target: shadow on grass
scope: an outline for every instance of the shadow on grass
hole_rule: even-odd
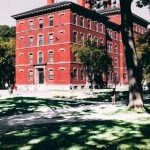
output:
[[[45,124],[30,126],[28,126],[15,130],[8,131],[1,135],[0,140],[1,142],[0,149],[11,149],[13,150],[23,148],[21,149],[36,150],[51,150],[49,149],[58,150],[100,150],[119,150],[134,149],[138,150],[139,149],[148,150],[150,147],[150,143],[149,134],[150,136],[149,124],[140,125],[138,124],[133,124],[121,121],[85,121],[83,122],[57,123],[51,124]]]
[[[80,106],[89,105],[90,107],[91,103],[90,102],[86,102],[71,100],[64,100],[46,99],[31,97],[13,97],[15,98],[10,98],[5,100],[1,100],[0,103],[0,117],[5,116],[16,115],[30,113],[37,111],[38,108],[41,107],[45,106],[48,107],[53,110],[60,108],[76,107]]]

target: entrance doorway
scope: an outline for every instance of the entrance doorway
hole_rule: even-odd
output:
[[[39,68],[38,71],[38,83],[40,84],[44,84],[44,69],[43,68]]]

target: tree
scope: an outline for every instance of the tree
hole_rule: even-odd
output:
[[[143,111],[143,106],[142,87],[141,85],[142,75],[139,64],[138,63],[137,56],[136,52],[134,39],[133,34],[133,22],[131,9],[131,5],[133,1],[134,0],[120,0],[121,14],[121,25],[122,39],[124,46],[126,61],[128,74],[129,86],[129,102],[128,106],[129,108],[133,108],[139,111]],[[148,0],[136,0],[137,7],[143,7],[149,5],[149,9],[150,7],[150,1]],[[97,9],[101,8],[102,6],[104,9],[104,2],[106,2],[106,1],[100,0],[98,2],[95,0],[94,0],[93,5]],[[107,3],[108,5],[110,2],[110,0],[107,0]]]
[[[134,1],[132,0],[120,0],[121,14],[121,26],[122,38],[124,46],[126,61],[128,73],[129,87],[129,102],[128,107],[136,109],[138,111],[143,111],[143,105],[142,88],[141,84],[142,76],[142,75],[139,64],[138,63],[137,56],[133,34],[133,22],[131,8],[131,3]],[[149,4],[149,0],[138,0],[137,2],[137,6],[139,6],[141,3],[141,7]]]
[[[0,37],[3,39],[8,40],[10,38],[14,38],[15,36],[15,27],[10,27],[6,25],[0,25]]]
[[[0,87],[3,88],[4,88],[4,86],[6,82],[10,84],[12,84],[16,81],[14,81],[15,77],[15,34],[12,33],[15,33],[15,28],[11,27],[11,28],[5,25],[4,26],[0,26],[0,71],[1,69],[0,74]]]
[[[99,87],[103,87],[103,80],[102,75],[108,73],[108,71],[112,70],[112,58],[106,53],[106,49],[102,46],[97,45],[97,43],[95,41],[91,42],[90,40],[86,40],[83,45],[79,45],[75,44],[73,45],[72,49],[75,54],[79,58],[78,61],[81,62],[82,62],[89,80],[90,84],[91,84],[91,88],[93,88],[93,82],[97,82],[96,83]]]
[[[150,31],[147,32],[143,35],[138,37],[136,40],[136,44],[138,59],[140,61],[141,67],[143,70],[143,77],[144,77],[143,81],[145,81],[149,83],[150,83],[150,58],[149,60],[150,52]]]

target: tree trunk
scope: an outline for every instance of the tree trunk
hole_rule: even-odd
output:
[[[129,89],[129,102],[128,107],[136,109],[138,111],[142,111],[144,110],[143,103],[142,89],[141,82],[142,72],[141,74],[139,66],[138,64],[137,57],[134,40],[133,33],[133,22],[131,10],[131,6],[132,0],[120,0],[121,12],[121,16],[122,34],[122,38],[124,46],[126,61],[127,69],[128,73]]]

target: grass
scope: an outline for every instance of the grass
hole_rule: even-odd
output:
[[[1,141],[0,148],[1,150],[5,149],[18,150],[51,150],[49,149],[58,150],[102,150],[128,150],[126,149],[133,150],[150,150],[150,141],[149,137],[150,133],[150,124],[134,124],[121,121],[85,121],[83,122],[57,123],[51,124],[46,124],[31,126],[26,126],[20,129],[8,131],[1,135],[0,140]]]
[[[106,107],[108,106],[102,107],[96,111],[92,110],[93,103],[89,101],[86,102],[81,100],[78,101],[74,100],[66,100],[44,99],[29,97],[16,97],[0,101],[0,117],[3,117],[21,114],[25,114],[33,112],[36,112],[38,108],[44,106],[48,107],[52,109],[71,108],[77,108],[82,105],[82,106],[86,106],[90,109],[83,110],[79,112],[72,112],[65,114],[61,114],[55,117],[64,117],[70,115],[78,119],[71,121],[64,122],[46,123],[42,123],[33,125],[29,125],[15,126],[13,128],[9,128],[5,130],[0,127],[0,150],[57,150],[150,150],[150,137],[149,139],[150,131],[150,120],[145,118],[141,118],[135,122],[124,121],[114,120],[92,120],[92,115],[99,112],[99,115],[127,114],[132,115],[133,112],[128,111],[126,105],[118,105],[114,111]],[[86,115],[91,116],[90,121],[85,120],[81,120],[77,117],[81,117],[82,115]],[[150,110],[150,101],[145,101],[146,110]]]
[[[9,98],[5,100],[0,100],[0,117],[8,116],[13,115],[25,114],[30,113],[36,112],[39,108],[44,106],[48,107],[53,110],[63,108],[77,107],[81,105],[91,105],[91,102],[78,101],[68,100],[58,99],[60,100],[52,99],[46,99],[31,97],[15,97],[13,98]]]

